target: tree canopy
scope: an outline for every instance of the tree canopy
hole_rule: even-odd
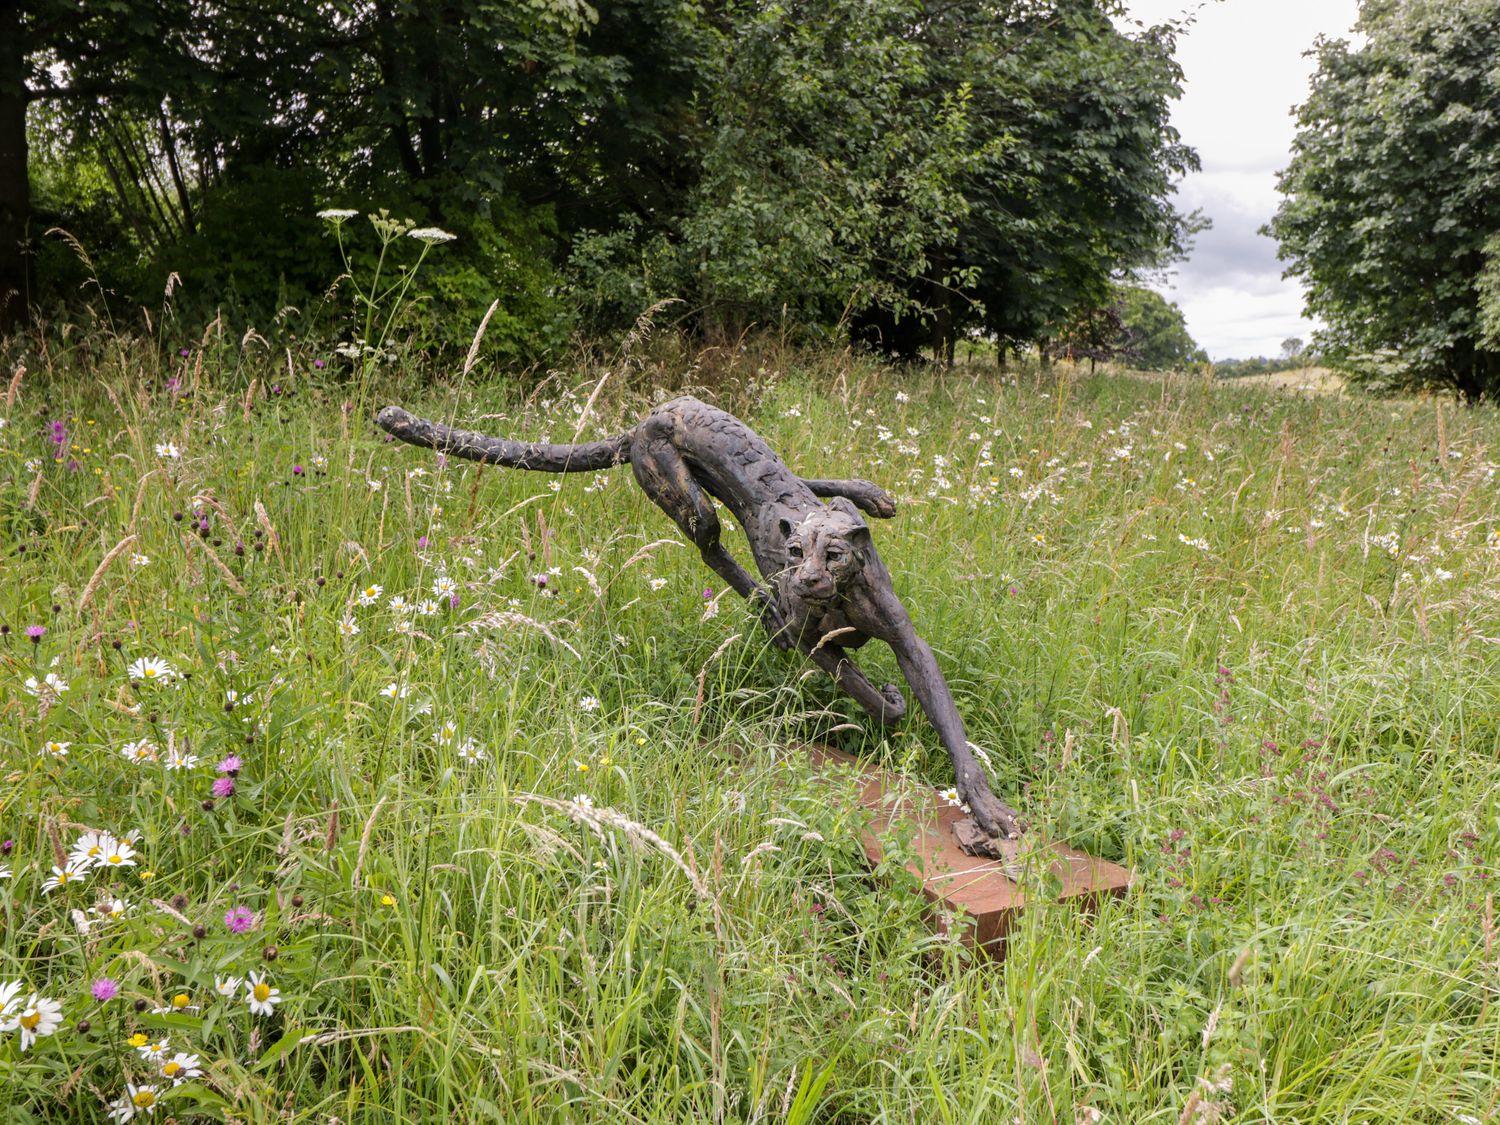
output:
[[[1356,368],[1452,386],[1473,399],[1500,394],[1500,67],[1500,0],[1366,0],[1358,27],[1364,44],[1320,40],[1311,95],[1299,110],[1292,160],[1279,181],[1285,197],[1270,227],[1292,274],[1306,285],[1308,309],[1328,324],[1315,340],[1321,351]]]
[[[656,300],[679,297],[687,325],[714,334],[785,320],[818,332],[846,328],[891,353],[950,352],[957,335],[972,331],[1018,346],[1054,336],[1077,310],[1106,304],[1115,281],[1179,255],[1192,224],[1171,205],[1172,181],[1197,163],[1167,120],[1182,77],[1173,58],[1175,27],[1129,28],[1118,0],[707,0],[531,1],[243,0],[234,4],[20,0],[0,35],[0,286],[14,291],[7,318],[75,292],[81,277],[66,248],[38,238],[47,225],[66,226],[91,251],[106,288],[143,302],[177,272],[188,300],[254,317],[317,297],[336,273],[334,254],[313,214],[321,206],[392,209],[460,234],[435,277],[439,299],[471,319],[432,315],[432,323],[461,340],[492,298],[502,302],[486,341],[521,359],[544,353],[580,321],[595,329],[628,323]]]

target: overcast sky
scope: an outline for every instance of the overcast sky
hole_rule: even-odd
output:
[[[1181,185],[1178,204],[1185,212],[1199,207],[1213,222],[1213,229],[1198,236],[1191,258],[1178,266],[1162,291],[1183,308],[1191,335],[1216,359],[1277,354],[1284,338],[1309,336],[1314,324],[1302,317],[1301,291],[1295,281],[1283,281],[1274,241],[1256,233],[1278,208],[1275,173],[1286,165],[1295,126],[1290,110],[1304,100],[1314,63],[1302,56],[1320,33],[1345,38],[1357,17],[1358,0],[1130,0],[1131,15],[1150,24],[1196,11],[1196,22],[1178,41],[1178,57],[1185,73],[1184,98],[1174,106],[1173,119],[1185,142],[1198,149],[1203,172],[1189,176]]]

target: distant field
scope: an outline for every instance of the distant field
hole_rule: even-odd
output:
[[[870,477],[898,495],[899,514],[872,529],[898,590],[947,671],[971,738],[989,756],[997,789],[1047,834],[1135,868],[1137,889],[1088,918],[1036,896],[999,967],[932,933],[896,859],[873,878],[862,864],[851,784],[819,782],[781,748],[824,738],[936,788],[952,780],[935,732],[918,716],[883,734],[802,660],[778,653],[624,470],[559,477],[477,467],[380,440],[368,418],[386,400],[515,436],[568,440],[627,427],[686,366],[619,361],[590,407],[601,370],[561,374],[530,399],[503,387],[447,386],[389,364],[371,389],[338,379],[333,353],[267,354],[252,342],[162,358],[129,341],[82,341],[37,357],[4,406],[0,459],[0,1101],[15,1120],[115,1120],[929,1123],[1479,1122],[1500,1107],[1500,798],[1500,418],[1492,411],[1268,390],[1334,378],[1316,370],[1235,382],[896,370],[837,355],[717,359],[719,390],[804,474]],[[888,652],[860,651],[875,680],[900,679]]]
[[[1322,367],[1308,367],[1294,370],[1245,376],[1222,380],[1221,385],[1228,387],[1257,387],[1320,394],[1340,394],[1345,388],[1345,379],[1333,370]]]

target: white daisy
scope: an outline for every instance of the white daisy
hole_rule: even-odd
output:
[[[68,754],[71,742],[50,740],[43,743],[40,752],[41,757],[50,757],[60,759],[65,758]]]
[[[192,768],[198,764],[200,760],[198,756],[175,749],[171,749],[163,763],[165,770],[176,770]]]
[[[280,1003],[282,999],[278,990],[267,983],[264,974],[257,972],[251,972],[249,978],[245,983],[246,992],[244,998],[252,1014],[268,1016],[274,1014],[274,1006]]]
[[[71,848],[69,860],[85,867],[95,865],[104,854],[115,846],[116,841],[110,833],[97,831],[89,831],[81,835]]]
[[[597,711],[600,706],[600,702],[596,697],[590,696],[585,696],[580,699],[578,704],[579,709],[587,713],[591,713]]]
[[[360,631],[358,624],[350,617],[346,616],[338,622],[338,630],[341,636],[348,638],[357,635]]]
[[[40,682],[35,676],[29,677],[23,683],[24,690],[29,694],[37,697],[54,699],[69,690],[69,683],[54,673],[48,673]]]
[[[170,1059],[163,1061],[161,1067],[162,1076],[171,1080],[174,1086],[201,1076],[202,1072],[198,1055],[179,1052]]]
[[[654,578],[650,580],[650,586],[652,590],[660,590],[668,585],[668,580],[664,578]]]
[[[215,976],[214,988],[217,994],[224,997],[234,996],[243,983],[243,979],[235,976],[223,977]]]
[[[157,1087],[150,1084],[137,1085],[127,1082],[125,1093],[111,1103],[109,1113],[114,1120],[122,1125],[138,1116],[151,1115],[157,1106]]]
[[[122,757],[137,764],[156,761],[158,757],[157,749],[149,739],[142,739],[136,742],[128,743],[122,747],[120,752]]]
[[[167,459],[180,459],[181,453],[175,443],[171,441],[161,443],[157,443],[154,448],[157,456]]]
[[[136,865],[135,852],[130,842],[123,840],[115,842],[115,847],[106,851],[104,855],[97,861],[97,866],[102,869],[119,868]]]
[[[947,805],[956,807],[962,805],[962,801],[956,789],[951,787],[940,791],[939,796]]]
[[[160,658],[152,657],[142,657],[131,663],[126,669],[130,679],[146,682],[168,682],[176,676],[176,672],[168,662]]]
[[[357,597],[358,604],[362,606],[367,606],[375,604],[380,598],[383,592],[383,587],[378,584],[371,584],[362,590]]]
[[[389,606],[391,610],[399,614],[407,612],[410,608],[410,604],[404,596],[398,594],[391,597],[389,601]]]
[[[378,692],[380,695],[386,698],[393,699],[405,698],[409,693],[409,687],[404,684],[398,684],[394,682],[388,684]]]
[[[133,553],[130,558],[130,563],[132,567],[140,568],[148,565],[150,561],[149,557],[141,553]]]
[[[439,575],[432,584],[432,592],[437,597],[448,597],[457,590],[457,582],[447,575]]]
[[[431,599],[425,599],[417,604],[417,613],[422,616],[430,616],[436,614],[438,610],[438,606],[436,602]]]
[[[327,464],[327,458],[321,455],[314,455],[311,459],[311,463],[315,469],[321,470],[325,468]]]
[[[454,723],[446,720],[434,734],[434,741],[441,745],[447,745],[451,743],[456,735],[458,729]]]
[[[36,993],[32,993],[27,1003],[23,1006],[0,1027],[4,1030],[19,1028],[21,1035],[20,1048],[24,1053],[38,1038],[54,1034],[61,1024],[62,1007],[59,1001],[44,997]]]
[[[170,1057],[170,1046],[169,1039],[165,1037],[157,1041],[144,1043],[136,1048],[140,1056],[144,1059],[155,1061],[160,1061]]]
[[[52,866],[52,873],[44,882],[42,888],[44,892],[49,892],[72,882],[81,880],[87,873],[88,867],[70,859],[64,867]]]
[[[591,810],[596,806],[594,801],[588,794],[578,794],[571,799],[571,803],[577,807],[584,810]]]
[[[9,1023],[18,1004],[16,998],[23,988],[23,984],[19,981],[0,983],[0,1032],[14,1030],[14,1025]]]
[[[485,751],[471,738],[466,738],[457,748],[457,754],[460,760],[468,764],[474,764],[484,761],[486,757]]]

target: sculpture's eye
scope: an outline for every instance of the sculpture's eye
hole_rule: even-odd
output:
[[[837,549],[829,549],[826,553],[826,558],[829,563],[836,563],[840,561],[844,558],[844,552]]]
[[[801,559],[803,555],[802,548],[795,544],[789,544],[787,548],[789,557]]]

